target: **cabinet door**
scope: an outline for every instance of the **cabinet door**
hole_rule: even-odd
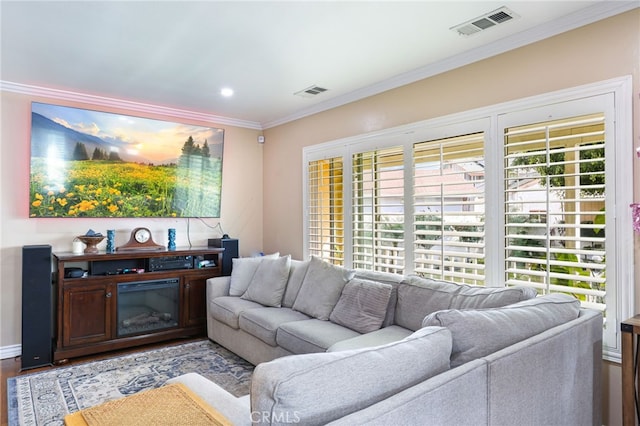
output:
[[[63,292],[63,346],[71,346],[108,340],[112,337],[112,314],[114,299],[111,284],[102,284],[98,285],[89,285],[67,288]]]
[[[197,277],[185,277],[184,284],[184,292],[185,326],[191,326],[205,324],[206,322],[206,282],[207,278]]]

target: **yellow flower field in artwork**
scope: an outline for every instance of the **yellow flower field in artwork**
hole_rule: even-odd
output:
[[[31,217],[186,217],[192,211],[203,211],[203,204],[218,206],[215,202],[220,195],[215,193],[210,193],[214,187],[213,183],[222,177],[208,169],[192,170],[182,170],[176,165],[153,165],[123,162],[101,161],[65,161],[55,166],[55,170],[51,170],[51,165],[44,158],[33,158],[31,166],[30,199],[29,213]],[[210,212],[214,217],[217,212]]]

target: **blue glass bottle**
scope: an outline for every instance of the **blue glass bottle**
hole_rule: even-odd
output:
[[[114,253],[115,251],[115,230],[107,230],[107,241],[106,252],[109,253]]]
[[[175,241],[176,235],[176,230],[173,228],[169,228],[168,231],[168,250],[176,250],[176,245]]]

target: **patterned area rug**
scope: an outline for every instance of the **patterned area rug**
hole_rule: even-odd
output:
[[[47,371],[15,377],[8,379],[8,417],[10,426],[64,425],[63,419],[66,414],[74,412],[145,390],[159,387],[169,379],[190,372],[196,372],[213,381],[235,396],[248,395],[253,365],[211,341],[205,340],[189,343],[65,367],[57,367]]]

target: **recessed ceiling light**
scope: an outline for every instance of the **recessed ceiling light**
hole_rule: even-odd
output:
[[[234,93],[233,89],[226,87],[221,89],[221,92],[220,92],[223,97],[231,97]]]

